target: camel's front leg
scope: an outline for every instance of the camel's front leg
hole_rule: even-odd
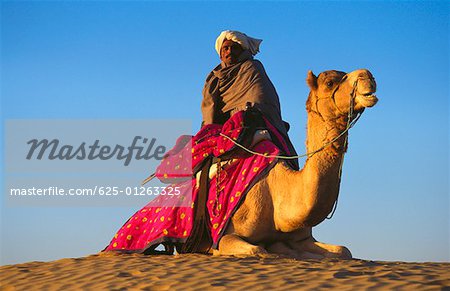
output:
[[[263,248],[259,246],[251,244],[247,242],[243,239],[237,235],[233,234],[225,234],[221,239],[218,246],[218,250],[214,250],[213,255],[246,255],[250,256],[254,255],[267,254],[267,251]]]
[[[300,242],[289,242],[289,245],[293,248],[298,251],[300,255],[303,254],[312,254],[318,256],[322,258],[331,258],[352,259],[352,254],[346,247],[342,246],[327,244],[316,241],[312,236],[307,239]]]

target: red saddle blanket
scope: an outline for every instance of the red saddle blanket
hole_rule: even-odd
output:
[[[191,234],[194,216],[194,206],[199,190],[196,179],[194,175],[207,157],[222,157],[234,150],[233,162],[221,170],[219,176],[215,175],[210,181],[207,203],[208,225],[213,243],[212,247],[216,248],[232,216],[242,202],[249,189],[276,164],[277,160],[274,156],[280,153],[279,147],[284,148],[284,152],[289,153],[278,132],[263,118],[273,140],[281,144],[277,147],[272,141],[264,140],[255,145],[252,150],[263,155],[253,155],[241,151],[236,151],[236,145],[221,133],[240,143],[248,143],[249,128],[245,123],[245,110],[237,113],[223,125],[212,124],[204,126],[194,137],[188,136],[183,136],[179,138],[174,148],[167,153],[157,170],[156,175],[163,182],[174,183],[170,186],[176,188],[180,195],[160,195],[134,214],[117,232],[104,251],[144,252],[149,249],[154,249],[159,243],[185,243]],[[190,175],[186,174],[186,168],[193,169]],[[250,134],[250,141],[253,137],[254,129]],[[186,146],[190,141],[192,146]]]

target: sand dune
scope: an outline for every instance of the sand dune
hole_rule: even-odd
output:
[[[108,253],[103,253],[80,258],[63,259],[51,262],[32,262],[0,267],[0,283],[3,290],[69,290],[78,289],[91,290],[106,289],[121,290],[125,289],[138,290],[196,289],[211,288],[222,290],[233,288],[260,290],[271,288],[278,290],[334,288],[338,290],[385,289],[450,290],[450,263],[412,263],[353,260],[345,261],[334,259],[300,261],[272,256],[239,258],[235,257],[215,257],[193,254],[166,256],[123,255]]]

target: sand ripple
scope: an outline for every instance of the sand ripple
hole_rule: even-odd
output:
[[[339,290],[372,289],[384,288],[410,290],[414,288],[421,290],[450,290],[450,263],[425,263],[379,262],[359,260],[350,260],[346,261],[333,259],[300,261],[272,256],[239,258],[235,257],[214,257],[192,254],[172,256],[164,256],[124,255],[107,253],[88,256],[83,258],[63,259],[51,262],[34,262],[0,267],[0,283],[3,290],[62,290],[95,290],[99,289],[120,290],[167,290],[171,289],[196,290],[204,288],[222,290],[233,288],[253,290],[265,290],[272,287],[278,290],[335,288]]]

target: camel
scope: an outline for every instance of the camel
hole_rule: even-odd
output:
[[[264,178],[257,182],[247,194],[243,202],[235,213],[218,245],[218,249],[213,251],[213,255],[260,255],[271,253],[296,258],[313,258],[317,259],[330,257],[346,259],[352,258],[351,253],[346,247],[322,243],[315,240],[312,234],[312,228],[322,222],[332,210],[339,193],[341,164],[347,148],[347,131],[343,134],[348,124],[348,118],[353,119],[366,108],[374,106],[378,100],[374,94],[376,90],[376,83],[371,73],[365,69],[359,69],[347,74],[339,71],[326,71],[316,76],[309,70],[306,81],[311,91],[306,103],[307,117],[307,135],[306,146],[307,152],[311,153],[323,147],[324,149],[309,156],[302,170],[295,171],[286,166],[285,162],[280,160]]]

